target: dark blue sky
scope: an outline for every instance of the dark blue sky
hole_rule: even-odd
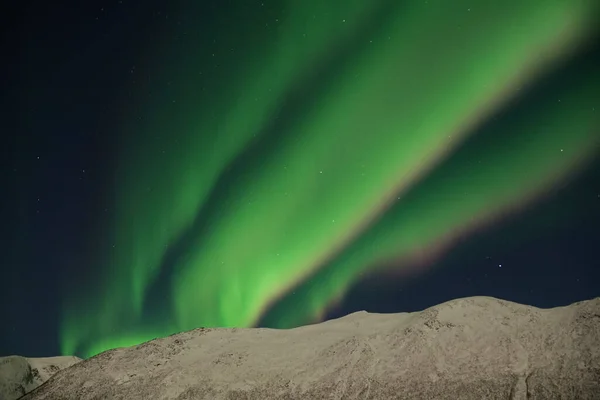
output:
[[[132,82],[131,69],[147,60],[152,46],[165,28],[163,21],[169,7],[157,1],[97,1],[59,4],[32,2],[1,12],[3,21],[2,42],[7,62],[3,82],[9,87],[3,94],[4,127],[0,167],[2,182],[0,262],[0,355],[50,356],[59,354],[58,328],[64,292],[85,290],[98,274],[93,238],[108,228],[105,223],[113,212],[108,205],[114,189],[113,180],[117,139],[112,128],[121,119]],[[599,156],[584,172],[526,210],[460,242],[434,268],[399,282],[384,276],[372,277],[354,286],[340,305],[332,309],[329,316],[336,317],[355,311],[388,312],[416,311],[457,297],[486,295],[541,307],[561,306],[600,295],[600,160]],[[573,63],[596,60],[600,66],[600,52],[597,44],[574,58]],[[206,2],[206,29],[211,29],[211,16],[226,15],[224,10]],[[268,325],[268,312],[261,325]]]

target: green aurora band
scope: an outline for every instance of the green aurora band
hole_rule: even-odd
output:
[[[485,124],[493,116],[580,48],[596,33],[597,0],[496,1],[433,0],[414,2],[348,0],[343,2],[287,1],[275,18],[264,14],[239,15],[240,25],[219,48],[224,50],[199,61],[184,57],[199,48],[192,43],[168,51],[180,58],[174,65],[161,66],[172,83],[152,99],[138,101],[119,129],[124,137],[116,173],[116,217],[111,221],[113,235],[106,247],[103,273],[95,288],[66,298],[61,335],[62,353],[88,357],[111,348],[137,344],[153,338],[201,326],[251,327],[268,313],[269,326],[286,328],[313,321],[365,274],[387,265],[400,269],[408,260],[429,266],[455,238],[525,206],[586,165],[598,152],[600,125],[595,105],[600,104],[600,78],[594,65],[581,67],[569,80],[553,86],[531,106],[519,107],[503,123]],[[142,110],[143,120],[134,118],[134,107]],[[218,70],[205,65],[229,65]],[[520,135],[504,135],[507,129]]]

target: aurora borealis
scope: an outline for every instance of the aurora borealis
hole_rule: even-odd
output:
[[[94,305],[97,311],[69,310],[64,325],[63,353],[70,354],[86,345],[90,354],[115,346],[130,345],[158,336],[202,326],[252,326],[269,305],[290,288],[322,270],[301,292],[302,299],[281,313],[278,325],[285,327],[315,317],[365,271],[386,260],[430,252],[456,234],[522,205],[574,170],[597,150],[598,113],[590,106],[600,95],[600,81],[591,67],[571,82],[556,89],[533,110],[524,111],[506,129],[517,129],[523,136],[503,140],[502,131],[477,133],[492,136],[476,150],[480,158],[475,169],[465,166],[474,155],[458,151],[462,142],[525,86],[574,49],[589,34],[592,1],[552,2],[542,9],[538,3],[469,7],[470,2],[429,2],[404,6],[390,2],[349,1],[342,6],[315,2],[289,2],[273,36],[256,45],[269,49],[249,61],[239,60],[238,81],[228,80],[219,89],[213,106],[177,122],[162,121],[141,126],[131,143],[123,144],[122,176],[117,178],[119,215],[114,222],[115,250],[107,256],[107,279]],[[146,296],[158,277],[166,280],[165,297],[151,303],[169,310],[166,320],[156,322],[144,308]],[[184,77],[192,87],[197,76]]]
[[[209,40],[201,26],[187,24],[148,47],[147,66],[131,68],[136,82],[114,125],[116,141],[109,204],[114,213],[94,235],[95,262],[102,268],[82,289],[64,292],[59,333],[62,353],[88,357],[110,348],[130,345],[196,327],[250,327],[266,321],[270,327],[287,328],[321,320],[329,307],[339,301],[354,283],[381,270],[400,272],[411,266],[411,275],[435,266],[458,237],[474,235],[508,216],[521,213],[561,183],[585,169],[600,150],[600,78],[597,65],[592,61],[573,62],[597,38],[599,2],[590,0],[515,2],[347,0],[341,3],[310,0],[248,3],[235,9],[226,23],[215,23]],[[201,7],[182,3],[172,21],[202,12]]]

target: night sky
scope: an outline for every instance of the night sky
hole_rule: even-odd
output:
[[[484,295],[541,307],[561,306],[600,295],[600,1],[326,0],[121,1],[45,3],[21,2],[18,9],[3,10],[4,82],[3,98],[0,278],[0,356],[93,355],[110,348],[126,346],[197,327],[293,327],[362,310],[387,313],[416,311],[455,298]]]

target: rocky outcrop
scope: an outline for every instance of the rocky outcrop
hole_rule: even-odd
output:
[[[540,309],[487,297],[474,297],[455,300],[416,313],[384,314],[355,313],[340,319],[289,330],[255,329],[198,329],[147,342],[138,346],[111,350],[59,372],[41,386],[24,396],[22,400],[89,399],[234,399],[238,400],[291,399],[466,399],[578,399],[600,399],[600,298],[554,309]]]
[[[53,375],[60,370],[68,367],[82,360],[76,357],[27,358],[19,356],[9,356],[7,357],[0,357],[0,400],[12,400],[17,399],[40,385],[46,381]]]

